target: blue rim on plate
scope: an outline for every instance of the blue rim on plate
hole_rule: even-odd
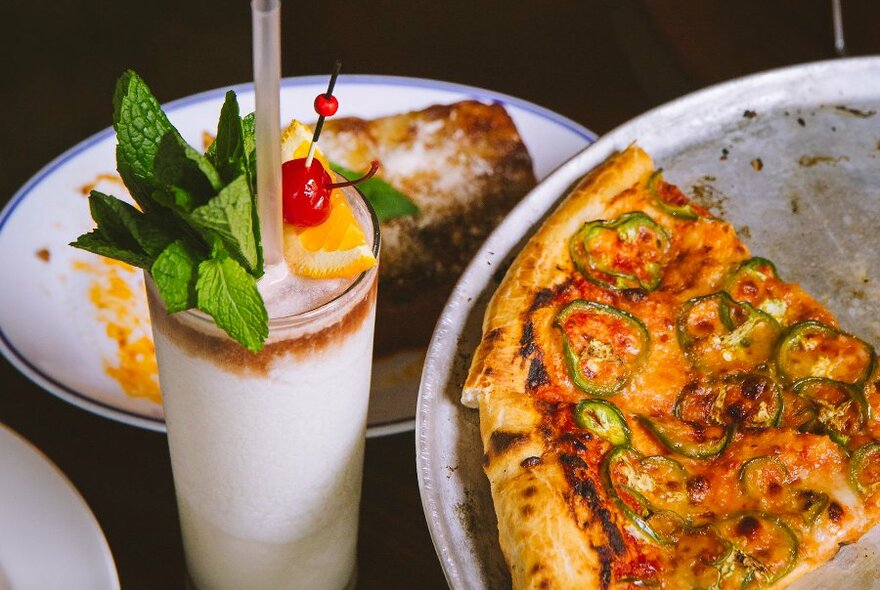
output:
[[[570,119],[533,103],[504,94],[468,85],[417,78],[377,75],[341,75],[339,85],[379,85],[429,89],[459,94],[474,100],[489,101],[517,108],[552,122],[590,143],[598,139],[594,133]],[[50,393],[78,407],[121,422],[156,431],[165,432],[164,419],[147,416],[98,400],[88,394],[68,386],[43,371],[28,360],[12,343],[0,324],[0,351],[11,364],[29,379]],[[108,127],[84,140],[52,160],[27,181],[12,197],[0,212],[0,233],[18,208],[45,179],[70,160],[101,142],[114,136],[114,128]],[[162,106],[168,114],[192,105],[211,100],[220,100],[230,88],[240,95],[254,91],[252,82],[202,92],[168,102]],[[369,425],[368,436],[402,431],[394,426],[414,424],[415,415],[405,419]],[[315,75],[282,79],[281,89],[326,83],[326,76]]]

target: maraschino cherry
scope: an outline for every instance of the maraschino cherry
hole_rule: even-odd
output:
[[[283,214],[284,221],[290,224],[303,227],[311,227],[323,223],[330,216],[330,191],[329,186],[332,180],[318,159],[313,158],[310,167],[305,167],[306,158],[299,158],[282,163],[282,192]]]
[[[287,161],[282,164],[282,194],[283,216],[286,223],[301,227],[312,227],[320,224],[327,220],[331,212],[330,194],[333,189],[358,184],[372,177],[378,169],[378,162],[372,162],[370,171],[359,179],[332,184],[332,179],[319,160],[313,157],[325,118],[334,115],[338,109],[338,101],[332,93],[342,63],[337,61],[326,92],[318,95],[314,103],[315,110],[319,117],[307,157]]]

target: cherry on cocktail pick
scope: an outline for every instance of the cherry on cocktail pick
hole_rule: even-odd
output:
[[[362,177],[354,180],[332,183],[331,178],[319,160],[314,159],[308,168],[304,157],[282,163],[282,193],[283,215],[285,222],[300,227],[311,227],[321,224],[329,217],[331,208],[330,193],[334,189],[357,185],[371,178],[379,169],[379,161],[372,161],[370,170]]]
[[[325,118],[334,115],[338,109],[338,101],[332,94],[342,63],[337,61],[326,92],[318,95],[313,105],[319,117],[307,156],[282,163],[282,195],[283,217],[286,223],[301,227],[313,227],[326,221],[330,214],[331,205],[330,194],[333,189],[356,185],[369,179],[375,174],[379,166],[377,161],[372,161],[370,170],[361,178],[332,184],[332,179],[319,160],[313,158]]]

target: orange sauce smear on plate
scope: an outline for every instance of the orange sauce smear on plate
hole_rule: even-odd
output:
[[[125,263],[102,257],[95,263],[79,261],[73,263],[74,270],[88,273],[96,277],[89,287],[89,298],[98,310],[97,318],[104,326],[106,334],[117,346],[116,358],[102,358],[106,374],[118,382],[125,393],[131,397],[144,398],[160,405],[162,400],[159,387],[157,362],[150,330],[149,318],[137,313],[140,306],[136,304],[140,294],[136,294],[125,277],[141,272]]]

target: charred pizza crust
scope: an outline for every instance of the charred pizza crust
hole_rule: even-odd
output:
[[[498,518],[500,545],[511,570],[514,588],[608,588],[613,582],[623,587],[660,575],[667,577],[660,586],[676,588],[674,562],[638,533],[618,502],[612,502],[602,479],[612,447],[605,440],[578,432],[571,419],[571,406],[587,396],[571,381],[556,320],[560,307],[573,299],[590,299],[635,310],[651,334],[651,355],[619,393],[632,435],[632,447],[644,456],[671,454],[637,418],[667,415],[680,392],[703,382],[675,341],[675,321],[684,301],[721,290],[732,269],[750,257],[730,225],[702,211],[698,219],[681,220],[645,195],[654,167],[649,155],[633,145],[588,174],[540,227],[514,261],[486,309],[482,336],[462,392],[462,403],[479,409],[485,465]],[[840,543],[853,542],[878,520],[879,493],[864,503],[841,476],[848,461],[846,448],[822,436],[782,428],[741,432],[731,429],[725,452],[712,460],[680,459],[690,476],[681,496],[694,505],[707,507],[701,518],[713,520],[711,506],[741,506],[733,496],[744,458],[768,455],[790,467],[792,481],[810,476],[811,470],[830,487],[813,495],[827,500],[816,529],[805,528],[797,560],[778,581],[766,575],[766,587],[780,588],[834,556]],[[674,256],[666,268],[661,289],[648,298],[644,289],[607,289],[583,280],[569,253],[569,239],[588,221],[613,219],[636,208],[659,220],[672,236]],[[817,322],[836,327],[834,317],[796,285],[784,284],[785,324]],[[772,519],[741,511],[719,523],[739,534]],[[880,437],[880,428],[872,424],[849,445]],[[869,403],[879,394],[876,374],[865,386]],[[789,407],[781,420],[792,420]]]
[[[500,544],[510,567],[514,588],[599,588],[610,575],[601,557],[623,542],[619,532],[608,535],[603,528],[614,527],[607,514],[603,524],[601,506],[585,532],[571,516],[571,507],[565,496],[570,487],[557,457],[547,457],[548,448],[540,427],[544,419],[534,400],[523,392],[547,379],[542,357],[527,358],[534,331],[548,328],[521,323],[522,311],[551,296],[547,287],[563,283],[573,270],[567,256],[566,241],[586,219],[600,219],[613,198],[653,171],[652,161],[642,150],[632,149],[618,155],[587,176],[559,206],[518,255],[489,303],[483,326],[483,338],[476,351],[462,395],[463,404],[479,406],[481,434],[486,455],[485,467],[497,512]],[[593,539],[592,546],[583,541]]]

